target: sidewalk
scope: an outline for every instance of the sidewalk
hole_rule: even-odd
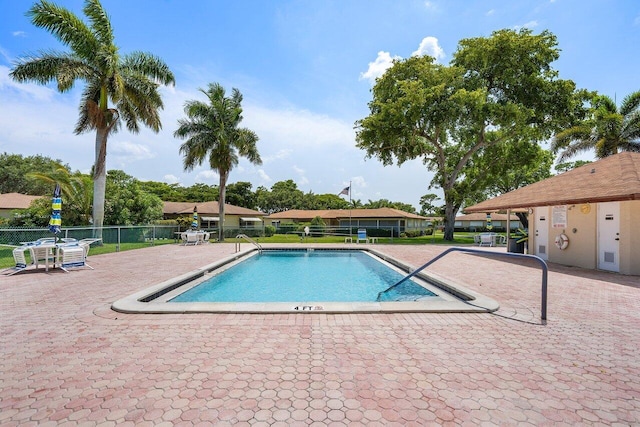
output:
[[[89,262],[96,270],[24,272],[0,280],[0,425],[213,425],[399,425],[640,425],[640,277],[550,265],[548,320],[543,326],[540,320],[540,270],[534,266],[464,254],[452,254],[435,263],[431,270],[498,301],[502,306],[496,314],[355,314],[333,315],[304,313],[272,315],[204,314],[133,315],[112,312],[111,302],[162,281],[234,253],[233,243],[189,246],[170,245],[90,257]],[[417,246],[374,245],[370,246],[416,267],[448,247],[431,245]]]

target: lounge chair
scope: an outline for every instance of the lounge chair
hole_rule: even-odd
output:
[[[102,239],[92,238],[84,238],[77,242],[80,246],[84,248],[85,252],[84,257],[85,255],[85,260],[88,256],[91,245],[92,244],[101,240]]]
[[[12,267],[8,269],[4,270],[3,274],[9,276],[25,270],[27,269],[27,265],[26,258],[24,252],[29,249],[23,246],[19,247],[13,249],[13,255],[15,263],[15,267]]]
[[[58,250],[59,255],[58,256],[60,264],[60,268],[67,273],[69,268],[74,268],[87,267],[93,269],[90,265],[86,263],[85,248],[79,245],[64,245],[66,246],[61,246]]]
[[[362,239],[365,243],[369,243],[369,239],[367,237],[367,233],[366,229],[358,229],[357,236],[357,243],[359,243]]]

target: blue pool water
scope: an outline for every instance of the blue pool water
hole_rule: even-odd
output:
[[[404,276],[361,251],[336,251],[316,250],[311,252],[303,251],[265,251],[242,262],[216,275],[174,298],[169,302],[302,302],[306,301],[321,302],[368,302],[375,301],[379,293],[400,280]],[[385,294],[385,300],[413,300],[427,296],[436,296],[432,292],[410,280]]]

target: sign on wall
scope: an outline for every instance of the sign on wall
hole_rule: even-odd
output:
[[[567,228],[567,205],[561,205],[559,206],[552,206],[552,228]]]

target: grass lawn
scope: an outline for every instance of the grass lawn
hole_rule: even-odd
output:
[[[473,244],[473,237],[474,233],[455,233],[453,242],[445,241],[442,233],[437,233],[432,236],[425,236],[413,238],[378,238],[378,244],[390,244],[413,245],[431,244],[464,245]],[[260,243],[288,243],[293,244],[298,243],[344,243],[344,236],[302,237],[296,234],[277,234],[270,237],[262,237],[254,239]],[[12,253],[13,247],[0,245],[0,269],[4,269],[15,265]],[[117,252],[117,244],[104,244],[100,246],[95,245],[91,247],[89,255],[94,255]],[[148,242],[140,242],[138,243],[121,243],[119,250],[124,251],[133,250],[151,246]],[[170,239],[156,240],[154,245],[163,244],[176,244],[174,240]],[[28,252],[26,252],[27,262],[30,262],[30,257]],[[225,241],[232,242],[236,240],[232,238]]]

